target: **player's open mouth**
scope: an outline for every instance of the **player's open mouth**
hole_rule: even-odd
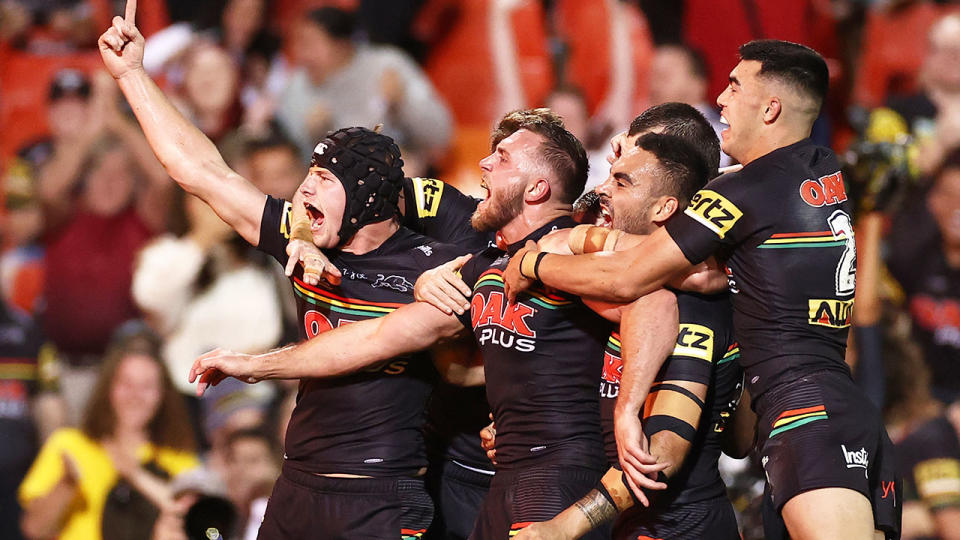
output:
[[[480,185],[481,189],[485,190],[485,194],[484,201],[488,200],[491,196],[491,192],[485,181],[482,181]]]
[[[597,225],[606,228],[612,228],[613,213],[609,205],[609,200],[606,198],[601,198],[600,201],[599,212],[597,221]]]
[[[310,219],[310,225],[311,231],[316,231],[320,229],[324,220],[324,213],[308,202],[304,202],[305,209]]]

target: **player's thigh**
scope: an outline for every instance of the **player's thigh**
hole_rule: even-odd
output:
[[[858,491],[846,488],[821,488],[801,493],[791,498],[783,507],[781,513],[792,540],[798,540],[830,538],[840,538],[852,540],[872,540],[875,532],[872,506],[868,498]]]

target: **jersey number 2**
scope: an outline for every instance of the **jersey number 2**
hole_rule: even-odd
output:
[[[841,297],[855,293],[856,275],[856,247],[852,223],[849,215],[841,210],[835,210],[827,220],[835,239],[845,239],[845,247],[837,267],[835,277],[836,294]]]

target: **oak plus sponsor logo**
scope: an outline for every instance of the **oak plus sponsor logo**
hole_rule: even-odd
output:
[[[812,325],[824,326],[832,328],[845,328],[851,326],[851,317],[854,300],[820,299],[808,299],[808,323]]]
[[[869,460],[868,451],[863,447],[858,450],[849,450],[841,443],[841,450],[843,454],[847,469],[856,468],[863,468],[865,476],[867,475],[867,469],[869,466]]]
[[[718,237],[723,238],[743,215],[742,211],[733,203],[715,191],[704,189],[694,195],[684,213],[714,232]]]
[[[504,348],[514,349],[520,352],[532,352],[536,345],[536,332],[530,328],[529,323],[537,310],[523,303],[508,304],[503,293],[498,291],[491,291],[488,297],[477,293],[473,298],[471,304],[471,323],[476,333],[478,329],[477,340],[481,346],[488,344],[498,345]]]
[[[815,207],[819,207],[841,203],[847,200],[842,176],[840,172],[835,173],[821,177],[816,180],[806,180],[800,185],[799,192],[803,201],[810,206]]]

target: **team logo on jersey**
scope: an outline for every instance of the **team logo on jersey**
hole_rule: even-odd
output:
[[[816,180],[807,180],[802,183],[799,190],[801,197],[805,203],[813,207],[838,204],[847,200],[847,196],[841,172],[837,172],[832,174],[821,177]]]
[[[712,329],[705,326],[694,324],[683,323],[679,325],[679,330],[675,348],[673,352],[673,356],[679,356],[695,358],[711,362],[713,357],[714,337],[714,333]]]
[[[418,215],[419,218],[435,217],[437,214],[444,187],[444,183],[439,180],[427,178],[413,178],[414,192]]]
[[[703,189],[694,195],[684,213],[697,221],[715,233],[718,237],[723,238],[743,215],[742,211],[730,201],[715,191]]]
[[[292,229],[292,205],[290,201],[285,201],[282,209],[281,210],[280,231],[281,235],[286,239],[289,239]]]
[[[378,274],[378,279],[370,285],[375,288],[389,288],[401,292],[405,292],[412,291],[415,286],[403,277],[396,275],[385,276],[382,274]]]
[[[812,325],[817,325],[835,328],[845,328],[851,326],[851,316],[854,300],[818,299],[808,299],[808,322]]]

